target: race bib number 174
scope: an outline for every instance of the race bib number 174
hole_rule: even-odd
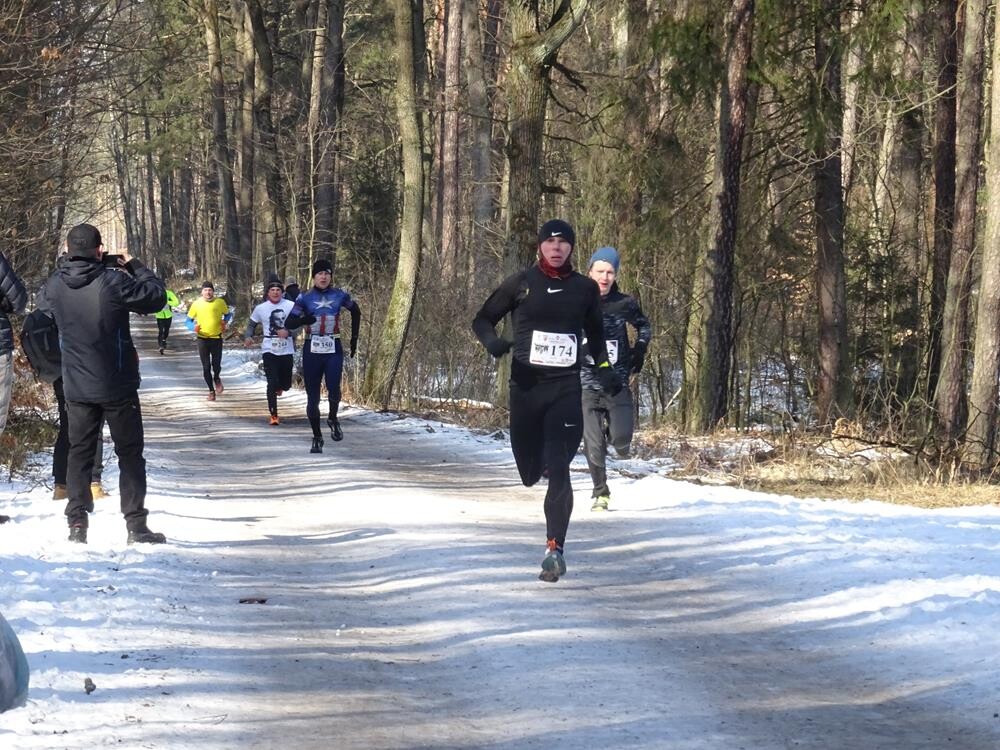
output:
[[[553,367],[569,367],[577,365],[577,337],[573,334],[551,333],[537,330],[532,332],[531,346],[529,360],[531,364]]]

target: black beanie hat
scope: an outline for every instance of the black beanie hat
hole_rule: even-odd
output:
[[[214,291],[215,288],[213,283],[208,280],[204,280],[201,286],[202,289],[206,288],[210,288]]]
[[[557,219],[553,219],[544,223],[539,231],[538,238],[539,245],[545,240],[554,237],[561,237],[568,241],[571,246],[575,246],[575,233],[571,225],[562,220]]]
[[[332,265],[330,261],[326,259],[317,259],[312,266],[312,276],[314,276],[321,272],[327,272],[332,274]]]
[[[271,274],[268,279],[265,286],[265,290],[268,290],[272,288],[276,287],[284,291],[284,286],[280,279],[277,275]]]

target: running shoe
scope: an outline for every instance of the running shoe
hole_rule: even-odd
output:
[[[224,391],[224,387],[220,378],[215,378],[214,383],[215,389],[215,393],[219,394],[221,395]]]
[[[216,394],[214,391],[210,391],[207,395],[207,397],[206,397],[208,401],[216,401]]]
[[[542,570],[539,575],[539,579],[546,582],[557,582],[561,576],[565,575],[567,570],[562,551],[556,545],[555,540],[549,539],[547,545],[547,552],[542,562]]]
[[[331,431],[331,436],[334,441],[341,441],[343,438],[343,433],[339,421],[336,417],[329,417],[327,421]]]
[[[591,511],[607,511],[609,507],[610,495],[602,495],[594,498],[594,501],[591,508]]]
[[[279,425],[280,423],[279,417],[276,415],[270,415],[269,420],[269,425],[274,426]]]
[[[321,437],[314,437],[312,441],[312,445],[309,453],[323,453],[323,448],[324,442]]]

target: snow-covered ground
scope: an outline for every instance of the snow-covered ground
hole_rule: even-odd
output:
[[[0,528],[0,610],[20,636],[32,670],[28,705],[0,715],[0,748],[497,748],[764,749],[777,748],[959,748],[977,750],[1000,747],[1000,662],[994,649],[1000,626],[1000,509],[993,507],[930,511],[892,505],[804,500],[673,481],[663,476],[663,462],[626,462],[612,480],[612,512],[590,513],[587,473],[574,473],[578,502],[567,547],[568,575],[555,585],[536,580],[545,538],[540,488],[519,486],[506,441],[433,422],[346,408],[343,441],[311,456],[302,393],[281,397],[282,425],[267,427],[263,383],[234,351],[224,357],[226,392],[216,403],[206,403],[196,357],[176,331],[177,351],[143,356],[150,527],[168,534],[169,545],[128,547],[115,496],[98,502],[87,547],[67,543],[62,502],[53,502],[44,455],[35,480],[0,485],[0,510],[13,520]],[[116,487],[116,463],[111,460],[105,484]]]

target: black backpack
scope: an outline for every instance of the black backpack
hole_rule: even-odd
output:
[[[25,316],[20,335],[21,345],[30,364],[39,378],[51,384],[62,376],[61,365],[62,361],[58,329],[54,317],[36,309]]]

